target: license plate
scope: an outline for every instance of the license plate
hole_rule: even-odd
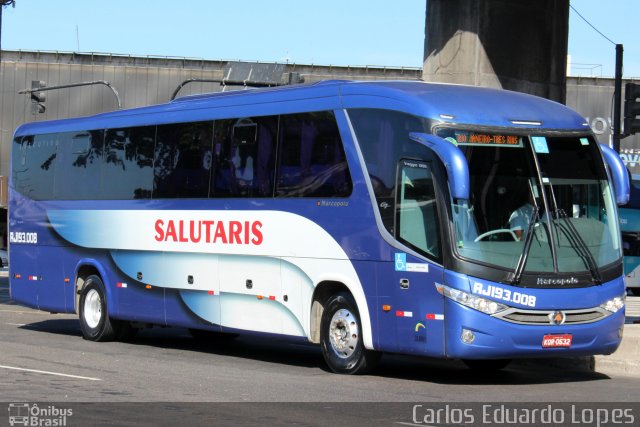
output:
[[[562,335],[544,335],[542,342],[542,348],[567,348],[571,347],[572,341],[572,335],[568,334]]]

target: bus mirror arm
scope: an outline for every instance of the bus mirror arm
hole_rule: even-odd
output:
[[[615,193],[616,203],[620,206],[627,204],[630,197],[630,187],[629,176],[626,168],[618,153],[608,146],[603,144],[599,144],[604,159],[609,167]]]
[[[413,132],[409,134],[410,139],[427,147],[435,153],[445,166],[450,185],[450,189],[452,198],[465,200],[469,200],[469,189],[470,183],[468,163],[463,152],[454,144],[446,140],[435,135],[423,133]]]

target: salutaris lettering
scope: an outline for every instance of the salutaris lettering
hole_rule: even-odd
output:
[[[200,243],[225,244],[256,245],[261,245],[263,241],[262,224],[260,221],[226,221],[204,220],[169,220],[157,219],[155,222],[155,241],[163,242]]]

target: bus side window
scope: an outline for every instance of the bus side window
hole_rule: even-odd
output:
[[[403,113],[388,110],[368,109],[349,109],[348,113],[356,135],[358,144],[364,158],[382,223],[388,232],[396,236],[395,210],[396,194],[396,166],[398,161],[403,158],[428,158],[430,150],[420,144],[412,142],[408,139],[409,132],[429,132],[430,124],[418,117]]]
[[[210,197],[216,198],[225,197],[271,197],[273,192],[273,184],[275,149],[275,136],[277,132],[278,117],[274,116],[264,117],[220,120],[215,122],[215,127],[212,156],[212,168]]]
[[[100,198],[105,199],[147,199],[151,197],[153,177],[153,159],[155,140],[155,126],[114,129],[108,129],[105,134],[105,138]]]
[[[233,120],[219,120],[214,123],[212,162],[212,170],[210,188],[210,197],[228,197],[232,194],[236,194],[235,185],[235,168],[231,160],[230,149],[231,151],[231,141],[230,141],[232,129],[234,122]]]
[[[27,145],[29,141],[33,142],[33,137],[16,137],[13,141],[14,145],[12,148],[12,183],[15,189],[22,194],[27,194],[28,188],[28,178],[26,177],[28,170],[26,155],[27,155]]]
[[[278,158],[279,160],[276,183],[276,197],[346,197],[350,195],[352,190],[352,183],[348,168],[344,151],[333,112],[317,112],[311,113],[282,116]]]
[[[58,157],[60,167],[56,169],[54,197],[60,200],[71,200],[92,199],[99,195],[101,170],[103,165],[104,131],[100,130],[95,131],[62,133],[57,135]]]
[[[57,152],[57,139],[55,134],[27,136],[20,139],[16,139],[14,143],[19,144],[21,148],[13,150],[13,174],[14,186],[19,192],[28,197],[37,200],[47,200],[53,198]]]
[[[157,126],[153,198],[208,198],[212,156],[213,122],[195,122]]]

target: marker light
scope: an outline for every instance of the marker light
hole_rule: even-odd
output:
[[[516,125],[535,126],[541,126],[542,124],[543,123],[539,121],[523,120],[511,120],[512,123]]]
[[[444,285],[436,284],[436,287],[439,293],[465,306],[469,307],[486,314],[493,315],[505,310],[509,307],[503,304],[467,293]]]
[[[615,313],[623,308],[624,308],[626,296],[624,295],[623,295],[609,300],[599,306],[602,308],[613,313]]]

